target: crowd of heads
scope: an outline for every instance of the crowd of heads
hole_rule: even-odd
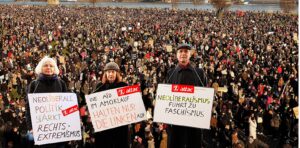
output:
[[[181,10],[150,8],[133,8],[56,6],[0,5],[1,57],[0,66],[0,106],[2,123],[0,129],[13,132],[0,132],[6,134],[6,140],[15,134],[22,138],[26,133],[27,129],[24,120],[26,89],[28,84],[37,77],[34,70],[41,58],[47,55],[56,59],[59,69],[59,75],[67,84],[69,90],[78,94],[85,133],[90,137],[85,142],[92,144],[92,129],[86,108],[85,95],[92,93],[96,86],[101,81],[105,64],[112,61],[116,62],[119,66],[123,81],[130,85],[140,83],[146,110],[153,111],[157,84],[166,82],[165,77],[168,70],[176,65],[176,48],[178,44],[185,43],[191,45],[191,63],[195,66],[205,70],[208,81],[207,87],[215,88],[215,94],[212,117],[217,123],[212,125],[211,131],[223,136],[213,135],[211,139],[216,139],[221,145],[232,146],[231,140],[221,138],[235,133],[237,129],[245,132],[248,137],[248,120],[254,113],[255,120],[262,114],[262,135],[270,134],[278,138],[282,136],[284,140],[297,136],[298,121],[292,109],[298,105],[298,15],[285,14],[281,13],[252,12],[248,11],[243,13],[231,11],[225,12],[222,18],[216,17],[215,11],[193,10]],[[152,123],[151,119],[138,128],[134,124],[132,141],[146,145],[149,138],[157,143],[164,130],[164,125]],[[271,126],[271,119],[280,117],[280,125],[277,133],[273,133],[274,125]],[[136,137],[141,137],[140,141]]]

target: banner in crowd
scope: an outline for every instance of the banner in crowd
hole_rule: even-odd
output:
[[[293,108],[294,116],[295,114],[296,119],[298,119],[299,114],[298,110],[298,106]]]
[[[298,42],[298,34],[294,32],[293,35],[293,39],[297,44]]]
[[[209,129],[210,127],[211,112],[212,108],[214,93],[214,89],[212,88],[197,87],[189,85],[180,85],[174,84],[170,85],[164,84],[158,84],[156,100],[154,112],[154,122],[159,122],[171,124],[191,127]]]
[[[1,74],[0,79],[1,84],[4,79],[5,78],[3,74],[2,76]]]
[[[172,52],[172,46],[170,45],[166,45],[166,51],[168,52]]]
[[[81,133],[80,118],[78,109],[78,105],[77,98],[75,93],[35,93],[33,94],[28,94],[30,109],[31,118],[34,136],[35,145],[40,145],[67,141],[76,140],[81,140],[82,136]]]
[[[148,42],[149,44],[153,49],[154,45],[154,40],[153,39],[149,39]]]
[[[142,98],[140,89],[139,85],[130,86],[119,88],[113,89],[87,95],[86,96],[86,100],[88,108],[91,117],[92,123],[96,133],[105,130],[121,126],[146,120],[146,112]]]
[[[228,91],[227,87],[218,87],[218,92],[222,92],[227,93]]]

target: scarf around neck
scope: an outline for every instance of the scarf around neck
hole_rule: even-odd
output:
[[[38,79],[39,80],[57,80],[58,78],[59,77],[55,74],[51,75],[39,74]]]

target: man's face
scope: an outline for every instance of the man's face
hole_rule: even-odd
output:
[[[189,63],[190,55],[190,51],[187,49],[183,48],[178,50],[177,51],[177,58],[180,65],[187,65]]]

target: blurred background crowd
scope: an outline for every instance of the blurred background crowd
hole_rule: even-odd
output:
[[[90,94],[101,80],[102,70],[107,62],[114,61],[119,65],[125,82],[131,85],[139,83],[141,85],[143,101],[148,112],[148,121],[131,125],[132,147],[164,147],[166,143],[165,125],[152,122],[152,114],[155,103],[156,88],[158,83],[164,83],[167,71],[176,65],[176,53],[175,49],[179,43],[188,43],[193,47],[191,60],[195,66],[203,68],[208,78],[208,87],[213,87],[216,92],[212,111],[211,124],[211,130],[204,130],[206,147],[251,147],[260,146],[265,147],[298,146],[298,115],[294,113],[298,106],[298,15],[279,13],[229,11],[224,13],[222,18],[216,17],[215,11],[193,10],[181,10],[150,8],[115,8],[111,7],[103,8],[98,7],[34,6],[0,5],[0,30],[1,35],[0,50],[0,137],[1,147],[17,147],[24,146],[28,141],[26,125],[24,114],[25,106],[24,100],[28,83],[35,79],[34,69],[41,58],[46,55],[56,58],[60,71],[59,75],[67,84],[69,90],[77,94],[80,107],[80,115],[82,119],[83,140],[70,142],[69,147],[95,147],[93,137],[93,130],[90,118],[88,114],[84,95]]]

